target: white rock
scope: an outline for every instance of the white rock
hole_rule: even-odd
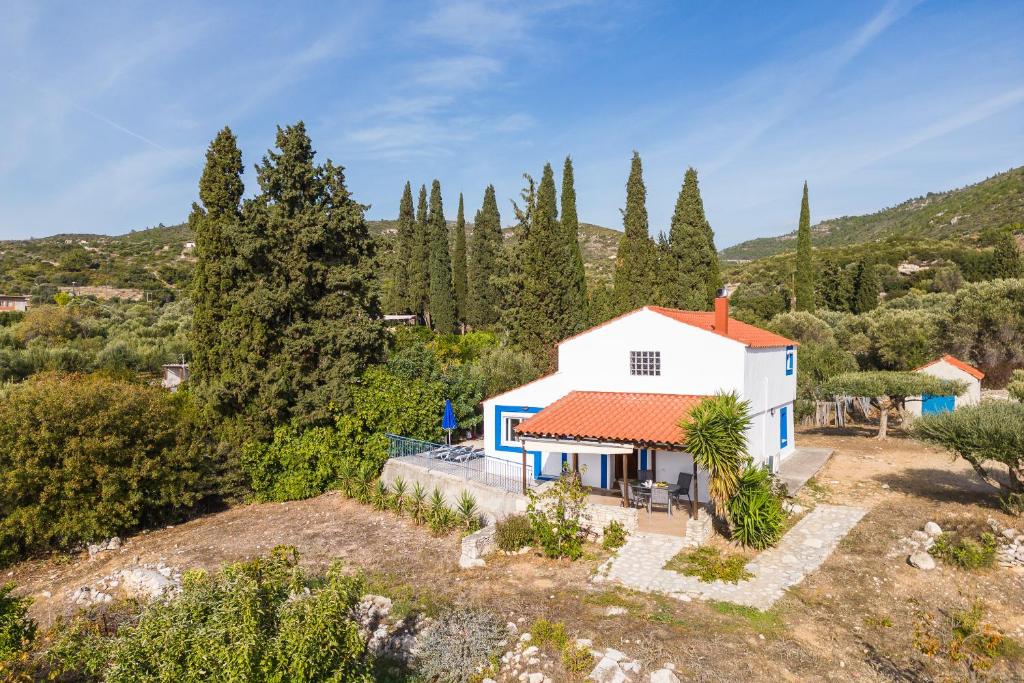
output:
[[[118,572],[115,576],[123,585],[125,591],[134,596],[155,598],[161,596],[168,591],[175,591],[179,585],[158,571],[141,567],[135,567]]]
[[[1011,528],[1007,528],[1002,531],[1002,535],[1009,540],[1013,541],[1017,537],[1018,533],[1015,529]]]
[[[590,639],[584,638],[578,638],[574,641],[577,647],[584,648],[592,648],[594,642]]]
[[[532,640],[532,636],[533,635],[528,632],[524,632],[526,633],[521,634],[519,638],[519,641],[524,642],[528,642]]]
[[[923,570],[931,570],[935,568],[935,562],[931,555],[925,552],[919,552],[912,553],[908,558],[908,563],[916,568]]]
[[[624,653],[613,648],[607,648],[604,654],[605,657],[610,659],[615,662],[618,663],[628,660],[628,656]]]
[[[662,668],[651,673],[650,678],[650,683],[680,683],[680,680],[672,670],[668,668]]]
[[[925,524],[923,528],[924,532],[933,537],[942,534],[942,529],[936,522],[930,521]]]
[[[916,541],[921,542],[928,540],[930,537],[925,531],[919,530],[914,530],[911,534],[911,538]]]
[[[534,656],[540,649],[536,646],[531,646],[526,648],[523,652],[523,656],[530,657]]]
[[[616,616],[626,614],[627,612],[626,608],[619,606],[611,606],[606,609],[605,616]]]
[[[633,661],[625,662],[619,665],[625,670],[632,673],[639,673],[641,669],[639,662]]]
[[[528,683],[543,683],[545,677],[543,673],[538,672],[534,672],[529,674],[528,679]]]
[[[490,678],[486,678],[480,683],[496,683],[498,682],[494,679]]]
[[[506,629],[511,633],[515,633],[519,630],[518,629],[517,625],[513,622],[509,621],[506,625]]]
[[[594,681],[597,683],[626,683],[629,679],[623,671],[617,662],[607,657],[603,657],[598,663],[588,676],[588,680]]]

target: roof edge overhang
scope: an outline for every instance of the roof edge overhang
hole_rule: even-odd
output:
[[[561,435],[518,432],[521,440],[526,443],[529,450],[538,450],[537,446],[552,446],[566,448],[578,453],[608,453],[629,452],[637,448],[648,448],[679,451],[685,450],[685,445],[680,443],[658,442],[652,442],[647,440],[625,439],[613,439],[607,438],[599,440],[569,435]],[[576,450],[584,447],[589,450]],[[557,450],[556,447],[549,450]]]

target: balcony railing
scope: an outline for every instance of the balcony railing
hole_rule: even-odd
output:
[[[532,466],[516,462],[488,456],[481,450],[463,446],[440,444],[387,433],[389,441],[389,458],[401,458],[405,462],[421,467],[429,471],[438,471],[470,481],[511,493],[525,494],[527,488],[535,485]]]

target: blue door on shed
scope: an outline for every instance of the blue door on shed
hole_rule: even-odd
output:
[[[780,448],[786,448],[788,445],[788,407],[782,407],[780,410]]]
[[[955,397],[951,395],[947,396],[924,394],[922,397],[922,415],[948,412],[952,412],[955,407]]]

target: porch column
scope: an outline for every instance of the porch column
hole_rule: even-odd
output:
[[[578,453],[574,452],[572,454],[572,467],[573,471],[578,477],[579,475],[578,457]]]
[[[696,519],[698,515],[699,486],[698,471],[697,464],[694,457],[693,468],[693,473],[694,493],[691,502],[691,518]]]
[[[623,489],[620,483],[620,488],[622,491],[623,501],[622,505],[629,508],[629,496],[627,454],[625,453],[620,453],[620,477],[621,481],[627,483]]]
[[[658,449],[651,449],[650,454],[650,469],[652,470],[655,480],[657,480],[656,455]]]
[[[522,442],[521,459],[521,474],[522,496],[527,494],[527,453],[525,445],[525,442]]]

